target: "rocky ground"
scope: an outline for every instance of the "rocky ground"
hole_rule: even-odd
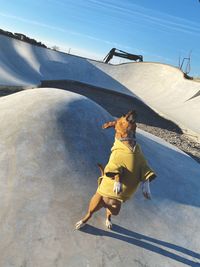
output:
[[[154,135],[163,139],[169,143],[177,147],[189,155],[199,163],[200,163],[200,143],[194,141],[193,139],[182,133],[178,133],[165,129],[157,127],[150,126],[142,123],[139,123],[137,124],[139,128]]]

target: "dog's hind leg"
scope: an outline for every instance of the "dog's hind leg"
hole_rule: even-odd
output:
[[[115,203],[112,203],[112,206],[109,206],[106,210],[106,225],[108,229],[112,229],[111,215],[118,215],[120,211],[121,207],[121,203],[119,202]]]
[[[104,206],[104,202],[102,200],[102,196],[97,193],[95,193],[91,199],[89,205],[87,214],[79,221],[76,223],[75,228],[77,230],[84,226],[87,221],[92,217],[93,213],[97,211],[103,207]]]

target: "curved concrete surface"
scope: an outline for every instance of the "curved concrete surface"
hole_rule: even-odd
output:
[[[160,114],[176,123],[186,132],[200,138],[200,98],[199,94],[200,90],[200,83],[184,79],[182,71],[171,66],[157,63],[132,63],[119,65],[115,66],[79,57],[66,54],[35,46],[4,36],[0,35],[0,85],[5,86],[21,85],[24,86],[38,85],[41,80],[60,80],[66,79],[78,81],[105,88],[140,98],[148,105]]]
[[[200,83],[185,79],[181,71],[171,66],[157,63],[142,63],[138,64],[125,64],[117,66],[113,66],[107,73],[108,74],[125,86],[130,90],[129,94],[133,93],[145,102],[149,106],[158,112],[158,113],[175,122],[187,132],[187,129],[191,133],[195,134],[200,137],[200,99],[199,95],[200,87]]]
[[[108,111],[111,115],[115,117],[119,117],[123,114],[127,113],[131,110],[135,109],[137,113],[137,122],[152,126],[157,127],[178,133],[182,133],[181,129],[177,125],[171,121],[164,118],[157,113],[148,106],[142,101],[136,97],[127,95],[122,93],[116,92],[104,88],[91,85],[80,82],[68,80],[51,80],[47,81],[42,81],[41,87],[45,87],[58,88],[62,89],[83,95],[89,98],[101,106]]]
[[[0,118],[1,122],[0,141],[1,152],[0,157],[0,193],[1,197],[0,206],[0,226],[1,230],[0,247],[0,266],[8,267],[13,266],[17,267],[26,266],[31,267],[40,266],[44,267],[85,266],[148,266],[153,267],[174,266],[199,266],[200,262],[199,240],[200,202],[199,203],[200,187],[199,181],[200,173],[199,164],[178,149],[152,136],[141,131],[137,132],[137,140],[141,145],[148,160],[157,173],[158,177],[151,185],[153,201],[144,201],[140,189],[132,200],[125,203],[119,216],[113,218],[114,226],[113,231],[105,230],[105,215],[103,210],[97,213],[82,231],[74,231],[74,224],[86,211],[89,199],[96,189],[99,172],[96,163],[100,162],[105,164],[108,158],[113,140],[113,130],[102,130],[101,126],[104,122],[113,119],[105,110],[87,98],[73,93],[51,88],[44,88],[20,92],[0,99]]]

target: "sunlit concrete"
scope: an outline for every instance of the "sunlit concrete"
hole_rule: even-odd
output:
[[[140,189],[132,200],[125,203],[119,216],[113,218],[114,226],[112,231],[105,229],[105,214],[103,210],[97,213],[82,231],[74,231],[74,224],[85,213],[90,198],[96,189],[99,172],[96,163],[106,164],[114,138],[113,130],[104,130],[100,127],[104,122],[114,119],[105,110],[85,97],[58,89],[45,88],[24,91],[0,99],[0,119],[1,123],[0,138],[0,146],[1,150],[0,159],[0,227],[1,231],[0,246],[0,266],[8,267],[13,266],[17,267],[26,266],[31,267],[40,266],[44,267],[85,266],[153,266],[199,266],[200,262],[199,242],[200,238],[199,226],[200,216],[200,186],[199,182],[200,172],[199,164],[178,149],[153,136],[138,130],[137,138],[151,166],[156,172],[158,177],[151,185],[153,201],[144,200]]]

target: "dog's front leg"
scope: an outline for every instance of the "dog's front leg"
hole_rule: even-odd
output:
[[[148,178],[147,180],[143,182],[142,187],[142,191],[145,198],[150,200],[151,198],[151,194],[149,180]]]
[[[117,194],[119,194],[122,190],[122,186],[120,178],[120,175],[118,174],[116,174],[114,178],[115,180],[114,184],[113,191],[114,192]]]

